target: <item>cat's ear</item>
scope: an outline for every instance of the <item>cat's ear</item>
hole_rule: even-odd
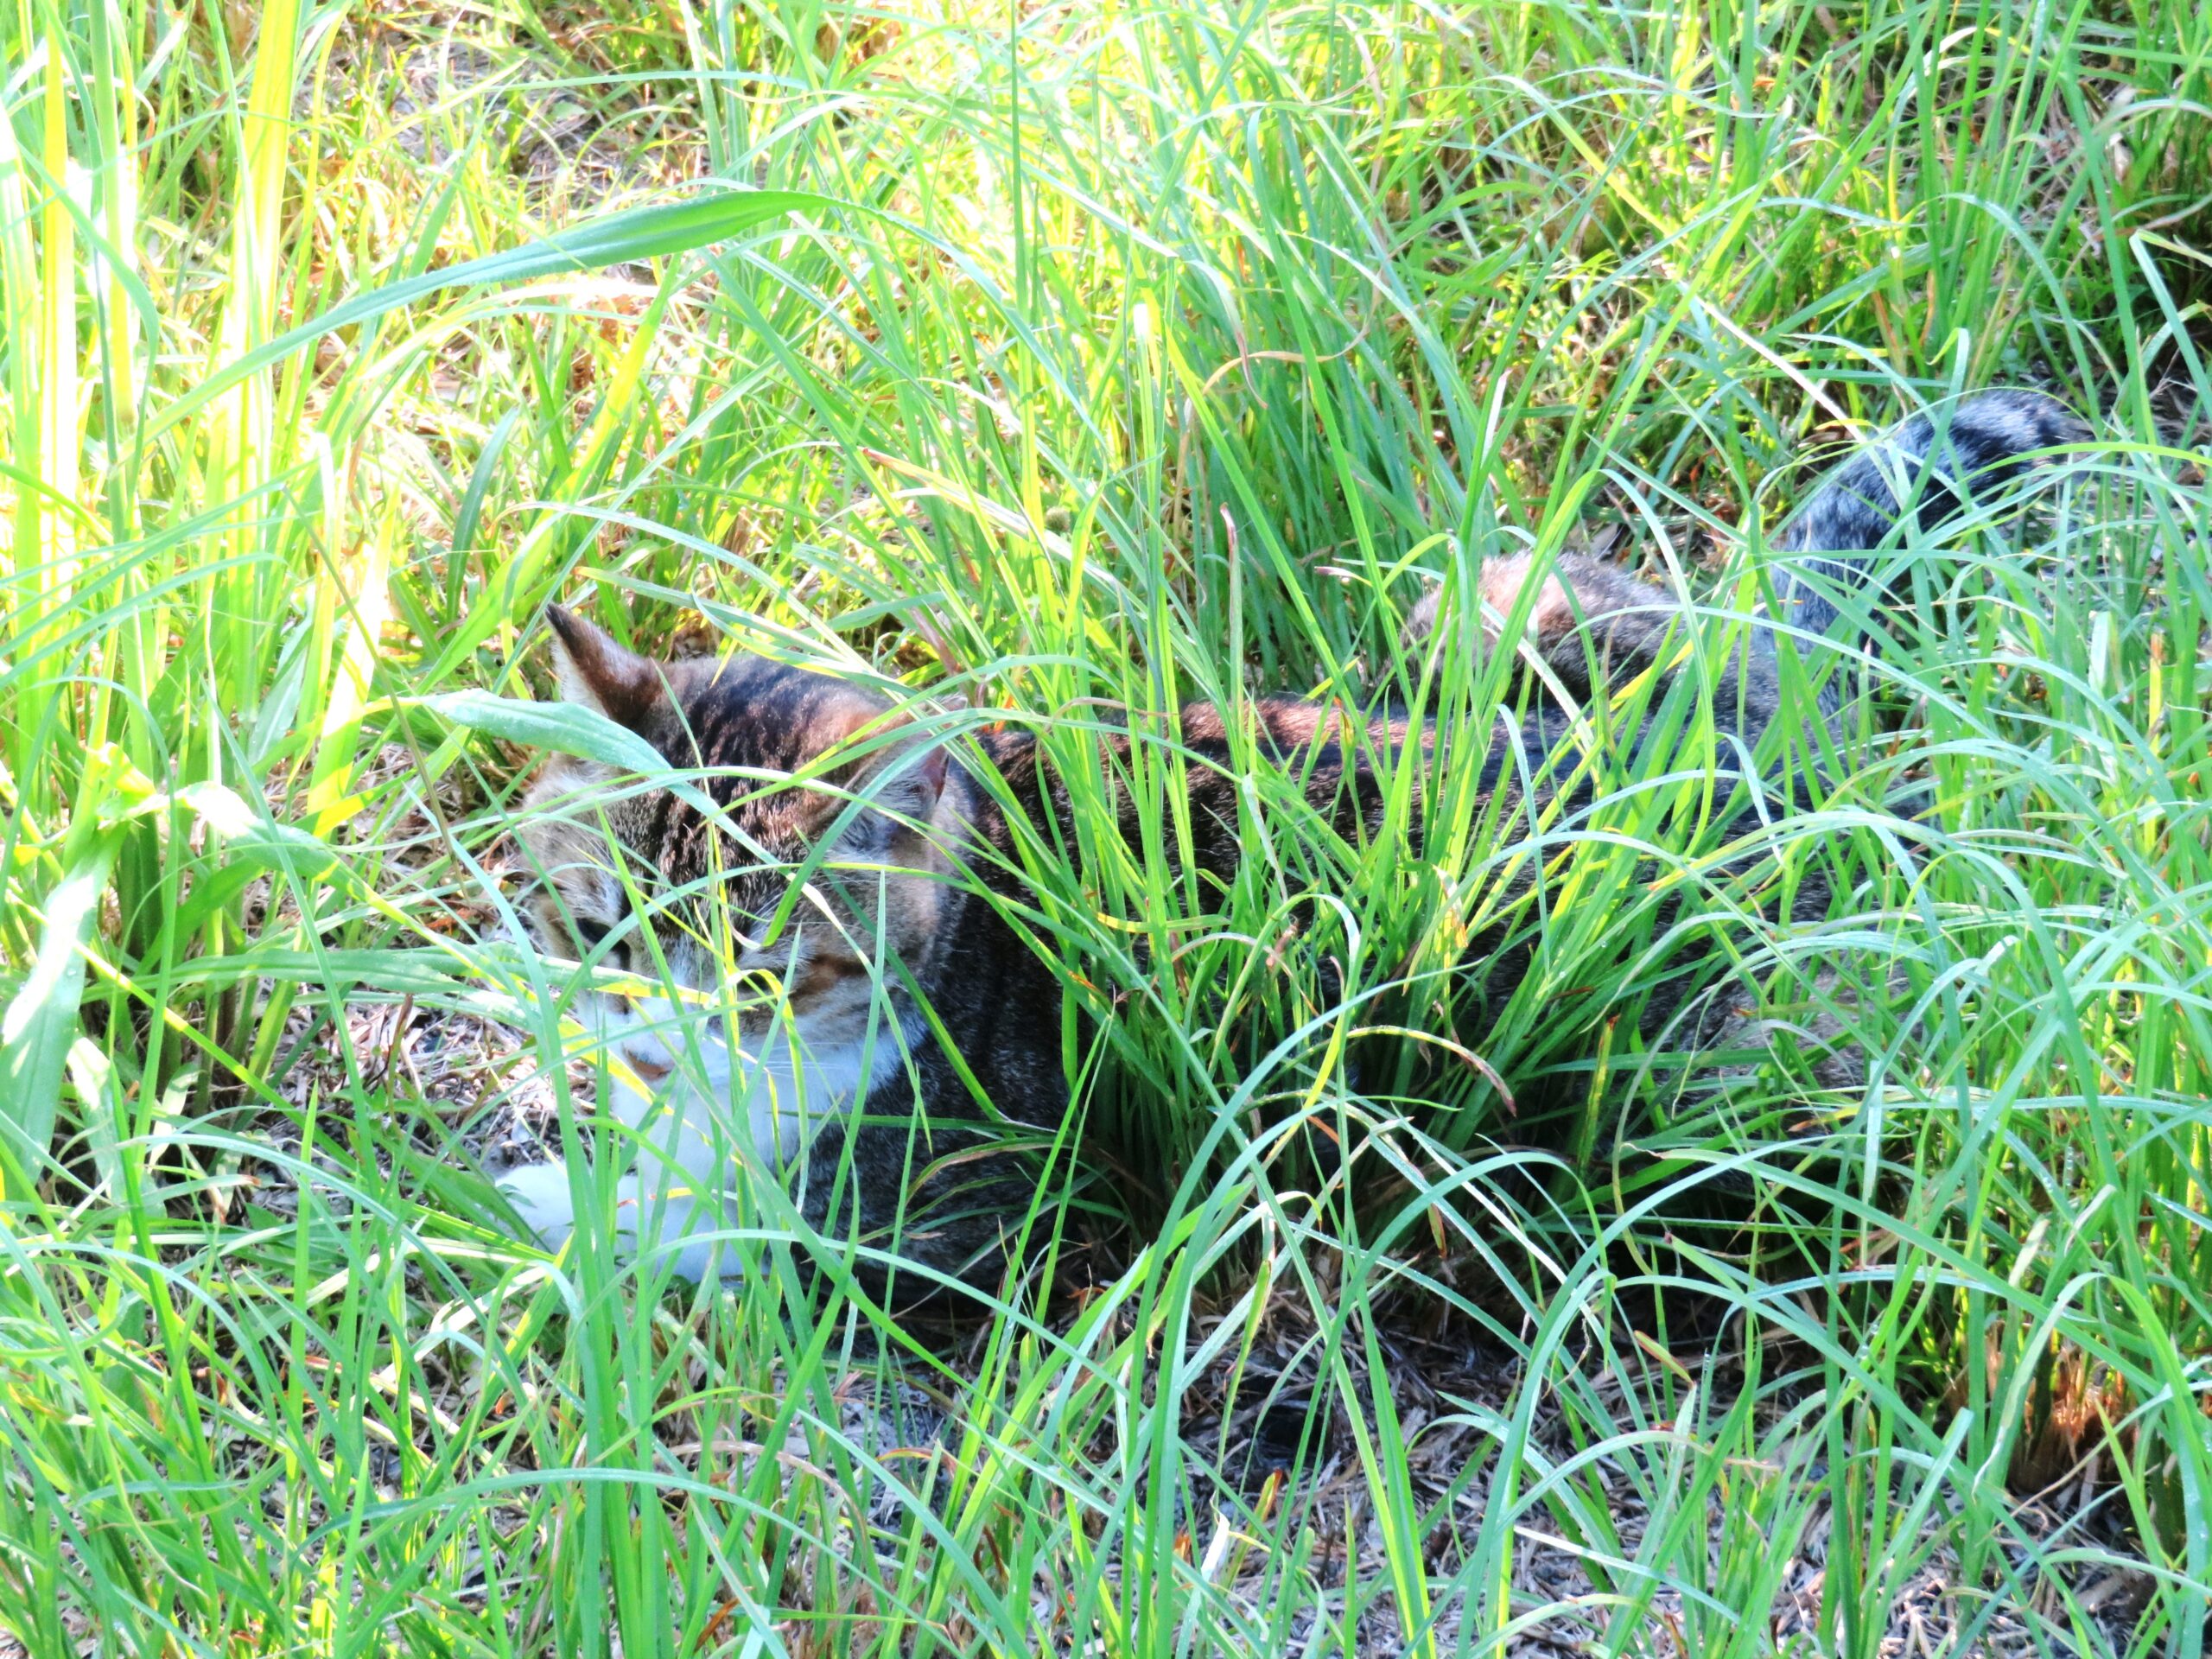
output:
[[[553,658],[556,682],[563,700],[594,709],[632,731],[641,729],[654,709],[668,695],[660,665],[620,645],[606,632],[561,606],[549,603],[545,613],[553,634]]]
[[[925,733],[882,744],[835,773],[841,794],[822,793],[820,810],[823,818],[835,818],[853,795],[865,797],[874,810],[861,820],[888,818],[907,826],[928,823],[933,817],[948,778],[950,758],[944,744]],[[883,732],[885,718],[871,710],[866,718],[855,723],[854,733]],[[869,740],[864,734],[858,740],[865,746]]]
[[[946,784],[950,760],[944,744],[923,737],[893,747],[867,769],[861,785],[878,810],[896,817],[924,824],[930,821]]]

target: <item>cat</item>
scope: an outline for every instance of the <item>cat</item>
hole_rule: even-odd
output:
[[[1027,730],[985,729],[958,751],[921,733],[877,690],[753,655],[663,663],[635,654],[569,610],[547,608],[560,695],[629,730],[695,780],[696,794],[620,781],[612,768],[563,754],[550,758],[528,791],[521,836],[541,877],[524,918],[538,950],[632,976],[583,996],[587,1020],[609,1052],[613,1115],[631,1134],[599,1141],[636,1161],[614,1185],[614,1245],[626,1255],[646,1248],[690,1281],[736,1271],[716,1236],[731,1226],[741,1155],[795,1174],[798,1211],[830,1240],[856,1240],[872,1283],[899,1262],[945,1284],[1000,1262],[1036,1192],[1027,1166],[993,1149],[1010,1125],[1049,1138],[1068,1108],[1060,982],[1005,918],[1028,899],[1007,806],[1074,848],[1067,793]],[[1852,593],[1879,602],[1874,555],[1900,524],[1931,531],[1960,513],[1970,495],[2010,486],[2035,456],[2087,439],[2087,428],[2042,393],[1998,389],[1904,423],[1837,467],[1777,538],[1776,593],[1716,666],[1715,709],[1732,712],[1746,754],[1782,709],[1784,639],[1812,644],[1832,633]],[[1692,620],[1676,594],[1585,555],[1491,559],[1477,577],[1489,645],[1541,567],[1524,633],[1546,683],[1516,734],[1503,724],[1483,769],[1484,790],[1586,791],[1567,736],[1592,686],[1680,658]],[[1301,774],[1307,799],[1349,838],[1374,832],[1385,809],[1375,759],[1422,747],[1430,728],[1385,713],[1356,730],[1340,710],[1282,696],[1246,704],[1251,737]],[[1235,746],[1218,708],[1183,708],[1177,740],[1188,759],[1190,861],[1225,883],[1242,852]],[[509,1171],[500,1185],[533,1236],[558,1248],[594,1189],[589,1168],[558,1161]],[[785,992],[733,1017],[683,1018],[665,991],[712,992],[750,976],[775,976]],[[1440,589],[1407,618],[1408,644],[1433,650],[1444,614]],[[1529,946],[1497,941],[1485,984],[1510,990]],[[1816,714],[1831,721],[1844,705],[1844,676],[1817,679]],[[1797,914],[1825,916],[1828,896],[1814,876],[1798,891]],[[1659,992],[1642,1015],[1647,1027],[1678,1011],[1679,996]],[[1700,1043],[1742,1037],[1740,1017],[1700,1027]],[[1109,728],[1102,763],[1134,740]],[[1122,830],[1135,843],[1137,807],[1124,797]],[[1620,741],[1669,741],[1649,725]]]

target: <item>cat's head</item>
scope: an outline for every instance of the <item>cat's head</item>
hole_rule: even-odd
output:
[[[678,985],[702,991],[748,971],[780,976],[797,1010],[834,995],[849,1000],[893,959],[913,961],[938,931],[948,894],[948,847],[961,816],[948,795],[945,750],[917,734],[880,695],[830,676],[752,656],[669,662],[641,657],[570,611],[550,606],[556,677],[563,700],[595,710],[642,738],[726,815],[719,823],[677,793],[574,756],[551,757],[527,791],[520,836],[537,874],[525,916],[539,950],[655,979],[665,969]]]

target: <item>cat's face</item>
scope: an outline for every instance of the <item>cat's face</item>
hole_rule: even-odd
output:
[[[865,1001],[871,975],[891,975],[893,960],[915,961],[938,930],[950,866],[945,852],[958,815],[947,794],[944,751],[912,735],[875,694],[823,675],[751,657],[664,664],[630,653],[594,626],[554,607],[555,664],[564,699],[594,709],[644,738],[722,812],[719,823],[670,790],[644,785],[594,763],[560,755],[550,760],[527,793],[521,837],[538,878],[525,912],[540,950],[709,993],[743,975],[772,975],[783,982],[795,1014]]]

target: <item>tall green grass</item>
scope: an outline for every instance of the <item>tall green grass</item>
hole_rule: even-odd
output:
[[[1961,1649],[2198,1654],[2212,1596],[2212,843],[2208,844],[2202,354],[2212,28],[2183,4],[1122,5],[900,11],[616,3],[178,10],[28,0],[0,17],[0,1624],[34,1653],[1492,1653],[1551,1634],[1599,1650],[1874,1654],[1931,1563]],[[503,842],[527,760],[517,700],[547,690],[537,621],[558,594],[647,648],[695,617],[719,642],[873,674],[938,700],[932,719],[1028,722],[1072,784],[1080,855],[1025,842],[1036,903],[1018,918],[1100,1034],[1073,1042],[1071,1225],[1047,1205],[1061,1287],[1012,1282],[998,1318],[950,1331],[901,1328],[835,1274],[805,1279],[817,1248],[763,1182],[741,1288],[695,1293],[512,1242],[474,1164],[470,1119],[548,1086],[574,1135],[580,1107],[553,1060],[566,966],[505,941],[518,891]],[[1399,617],[1432,580],[1462,590],[1486,556],[1624,521],[1649,569],[1706,601],[1717,651],[1757,593],[1769,536],[1826,442],[1965,388],[2034,378],[2096,414],[2107,442],[2072,459],[2044,514],[1904,550],[1912,601],[1873,675],[1901,735],[1870,721],[1833,789],[1752,848],[1723,841],[1706,767],[1610,763],[1579,818],[1502,814],[1449,758],[1478,753],[1516,693],[1460,626],[1433,675],[1396,645]],[[1181,701],[1283,689],[1439,721],[1433,786],[1411,777],[1370,846],[1310,821],[1295,782],[1254,757],[1248,857],[1233,889],[1208,894],[1171,874],[1182,760],[1141,744],[1109,781],[1095,726],[1107,705],[1141,728]],[[1639,1047],[1630,1009],[1672,944],[1656,887],[1697,893],[1706,934],[1781,1019],[1840,1010],[1876,1058],[1861,1091],[1823,1091],[1778,1060],[1687,1097]],[[474,1084],[456,1104],[387,1033],[414,1018],[494,1015],[529,1034],[551,1082]],[[1467,940],[1502,919],[1527,929],[1535,965],[1493,1021],[1452,1018],[1473,1004]],[[1593,721],[1679,722],[1688,753],[1719,753],[1696,677],[1629,687]],[[1766,899],[1818,868],[1839,895],[1827,922],[1779,929]],[[1291,1479],[1236,1475],[1257,1410],[1300,1446]],[[950,1425],[939,1439],[866,1403],[898,1382]],[[1126,848],[1113,788],[1154,804],[1159,843]],[[1436,1392],[1405,1356],[1480,1355]],[[1429,856],[1404,856],[1411,792],[1425,786]],[[1938,809],[1907,823],[1882,807],[1901,780]],[[1586,1581],[1566,1590],[1530,1567],[1540,1540]]]

